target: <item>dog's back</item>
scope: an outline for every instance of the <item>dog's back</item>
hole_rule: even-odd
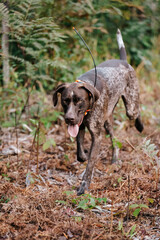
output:
[[[108,100],[108,105],[107,114],[109,117],[112,113],[120,97],[122,97],[126,109],[126,113],[129,119],[135,119],[139,118],[139,87],[138,80],[136,76],[135,72],[131,65],[127,63],[127,57],[125,48],[120,30],[118,28],[117,35],[117,40],[120,53],[120,59],[114,59],[103,62],[97,66],[97,82],[96,87],[102,95],[104,88],[107,88],[109,97]],[[94,85],[95,77],[95,69],[91,69],[91,70],[81,75],[78,79],[84,82]],[[139,124],[139,128],[136,124],[138,131],[144,130],[142,124]]]
[[[120,30],[118,28],[117,33],[117,40],[120,53],[120,59],[114,59],[103,62],[97,66],[97,81],[96,88],[101,92],[102,92],[103,86],[102,81],[103,81],[108,84],[107,85],[109,91],[111,95],[115,95],[115,93],[114,88],[116,91],[117,87],[118,87],[120,91],[124,88],[126,80],[126,73],[133,68],[127,63],[127,57],[125,47]],[[80,80],[91,84],[94,85],[95,77],[95,69],[91,69],[91,70],[82,75],[78,78]],[[120,89],[121,84],[123,86],[121,90]]]

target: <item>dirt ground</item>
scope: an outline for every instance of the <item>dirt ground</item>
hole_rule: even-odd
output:
[[[69,138],[64,121],[60,120],[54,123],[47,134],[47,138],[53,138],[56,143],[56,146],[43,150],[41,145],[37,148],[36,143],[33,145],[33,135],[26,131],[20,128],[17,129],[13,128],[1,129],[0,162],[0,239],[55,239],[59,240],[74,239],[133,239],[156,240],[160,239],[160,183],[159,179],[160,155],[160,106],[156,88],[152,99],[146,98],[146,92],[141,94],[141,98],[143,103],[142,112],[142,116],[145,127],[144,132],[140,135],[124,116],[124,110],[121,104],[118,105],[115,114],[115,133],[119,150],[119,162],[110,166],[111,154],[111,147],[110,140],[103,132],[102,142],[100,146],[100,153],[95,168],[94,175],[90,189],[84,196],[76,197],[76,190],[80,183],[86,163],[80,163],[76,161],[76,147],[75,140]],[[87,131],[85,143],[88,148],[91,140]],[[17,155],[17,148],[19,151]]]

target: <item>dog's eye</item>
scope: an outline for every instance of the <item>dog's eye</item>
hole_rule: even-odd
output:
[[[80,99],[79,98],[78,103],[82,103],[83,101],[84,100]]]
[[[70,99],[66,98],[68,99],[63,99],[63,104],[68,105],[70,103]]]
[[[83,101],[83,99],[79,98],[77,100],[78,103],[82,103]]]
[[[82,99],[78,98],[79,97],[75,97],[74,96],[73,101],[75,104],[83,102],[82,101]]]

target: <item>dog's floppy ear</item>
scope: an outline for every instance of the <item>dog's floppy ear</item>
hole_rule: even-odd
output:
[[[64,84],[59,85],[55,90],[53,93],[53,102],[54,106],[56,106],[58,101],[58,96],[57,95],[58,93],[62,93],[62,91],[66,88],[66,84],[62,83]]]
[[[90,84],[86,83],[80,86],[80,87],[85,89],[86,91],[87,89],[87,93],[88,92],[92,99],[92,101],[93,103],[98,100],[98,99],[100,95],[99,91],[93,86]]]

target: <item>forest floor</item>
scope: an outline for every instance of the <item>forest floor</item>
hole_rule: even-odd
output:
[[[53,139],[56,144],[44,150],[41,144],[37,148],[33,135],[20,127],[14,128],[2,128],[0,131],[1,136],[0,157],[0,239],[55,239],[59,240],[74,239],[102,239],[133,239],[156,240],[160,239],[160,183],[159,179],[160,157],[160,103],[159,94],[160,90],[156,86],[152,92],[146,88],[141,87],[142,117],[145,129],[142,134],[138,133],[136,129],[131,125],[125,116],[124,108],[122,103],[118,104],[115,113],[115,127],[116,143],[119,147],[119,162],[112,165],[110,164],[111,156],[111,145],[110,140],[103,132],[102,142],[100,146],[100,150],[89,192],[82,196],[76,196],[76,190],[80,183],[86,164],[77,162],[76,157],[76,147],[75,140],[69,138],[64,121],[62,118],[53,124],[47,134],[47,139]],[[85,143],[88,148],[90,144],[90,137],[87,131]],[[19,151],[17,155],[17,148]]]

